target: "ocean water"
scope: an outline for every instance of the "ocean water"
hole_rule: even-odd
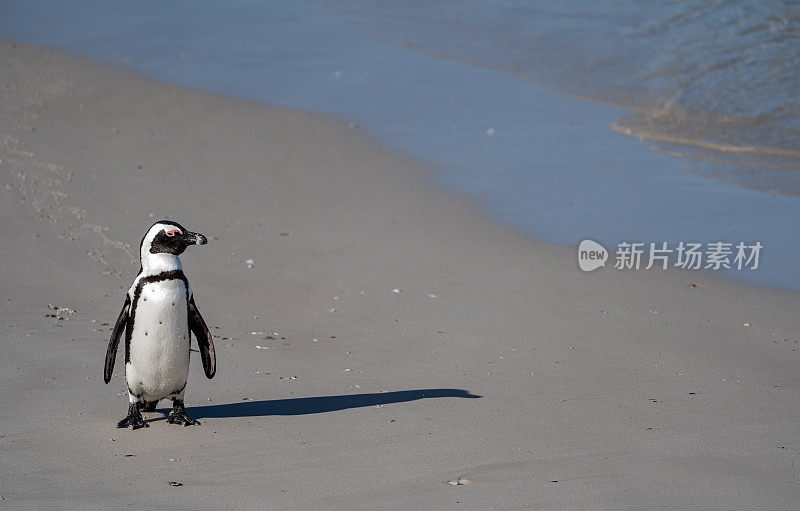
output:
[[[630,2],[615,0],[563,0],[559,2],[532,2],[528,0],[463,0],[455,2],[349,0],[343,3],[319,3],[343,18],[368,29],[382,39],[402,47],[507,73],[571,95],[618,106],[632,111],[610,125],[614,131],[648,141],[649,147],[686,158],[691,169],[706,174],[710,165],[694,165],[692,159],[720,163],[714,176],[723,180],[728,173],[732,183],[772,192],[800,195],[800,172],[778,172],[782,170],[800,170],[800,83],[800,3],[793,1],[755,0],[657,0]]]
[[[533,236],[572,247],[588,237],[613,249],[619,242],[741,242],[763,244],[758,270],[726,271],[729,277],[776,287],[800,289],[800,277],[793,269],[800,238],[795,225],[800,209],[797,146],[797,4],[764,1],[692,2],[614,2],[609,0],[552,2],[504,1],[383,2],[362,0],[322,1],[143,1],[130,3],[5,0],[0,4],[0,36],[33,44],[47,45],[184,86],[337,116],[374,134],[383,143],[438,167],[437,183],[473,196],[490,217]]]

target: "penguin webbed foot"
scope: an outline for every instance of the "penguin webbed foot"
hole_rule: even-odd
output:
[[[133,403],[129,407],[128,414],[126,418],[118,422],[117,428],[129,428],[133,430],[143,427],[150,427],[144,421],[137,404]]]
[[[171,424],[178,424],[183,426],[194,425],[200,425],[197,421],[188,416],[182,401],[174,400],[173,408],[166,421]]]

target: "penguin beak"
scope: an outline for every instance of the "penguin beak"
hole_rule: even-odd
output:
[[[204,235],[197,233],[187,232],[184,238],[186,240],[187,244],[191,244],[202,245],[207,243],[207,239]]]

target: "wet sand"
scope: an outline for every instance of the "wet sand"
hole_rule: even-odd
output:
[[[681,271],[578,271],[574,250],[534,241],[484,219],[470,201],[428,185],[432,170],[378,145],[368,135],[330,118],[175,87],[54,51],[3,41],[0,45],[0,174],[3,178],[0,356],[0,509],[106,509],[112,506],[182,509],[254,508],[431,509],[762,507],[793,509],[800,500],[798,384],[798,295]],[[114,428],[127,411],[122,363],[109,385],[102,384],[102,365],[110,329],[138,267],[137,243],[151,222],[167,216],[209,237],[209,246],[192,247],[181,257],[198,305],[217,339],[217,377],[207,381],[195,353],[186,394],[188,412],[203,425],[183,428],[165,423],[166,403],[146,417],[151,427],[133,432]]]

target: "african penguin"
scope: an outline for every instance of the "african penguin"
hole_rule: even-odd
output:
[[[105,362],[104,380],[107,385],[111,379],[120,338],[125,330],[125,375],[130,403],[127,416],[116,425],[120,428],[127,427],[134,429],[148,425],[143,421],[141,410],[153,411],[158,401],[167,398],[172,399],[173,407],[167,421],[172,424],[190,425],[197,423],[186,414],[183,398],[189,370],[191,331],[195,334],[206,376],[211,379],[215,373],[215,352],[212,337],[194,302],[192,292],[178,256],[190,245],[207,243],[207,239],[201,234],[190,232],[176,222],[163,220],[152,224],[140,243],[141,268],[127,294],[126,299],[110,337]]]

